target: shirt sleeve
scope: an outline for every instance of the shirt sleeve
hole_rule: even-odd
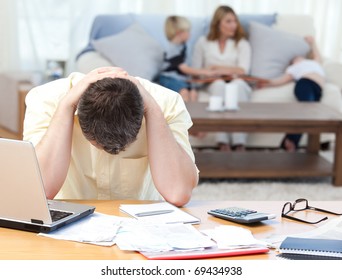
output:
[[[63,78],[37,87],[32,89],[28,94],[25,100],[26,105],[26,109],[24,122],[24,126],[23,139],[31,142],[35,146],[38,144],[45,134],[50,124],[52,118],[57,108],[58,104],[60,100],[66,93],[69,90],[70,80],[69,78]]]
[[[24,140],[32,142],[35,147],[38,144],[46,132],[51,121],[52,115],[54,110],[53,108],[53,104],[42,98],[43,88],[38,87],[31,90],[28,94],[25,101],[26,103],[26,110],[24,122],[24,127],[23,138]]]
[[[160,107],[164,115],[166,121],[170,129],[176,140],[187,153],[195,163],[195,159],[189,139],[188,130],[193,124],[189,113],[180,94],[161,86],[144,79],[138,78],[141,83],[145,88],[152,96],[156,101]]]

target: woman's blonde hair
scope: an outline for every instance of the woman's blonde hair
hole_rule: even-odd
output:
[[[216,10],[211,21],[210,25],[210,29],[207,38],[210,42],[211,41],[219,39],[220,34],[219,27],[221,20],[229,13],[233,14],[235,16],[237,24],[237,28],[233,38],[237,44],[242,38],[245,38],[245,33],[236,14],[232,8],[228,6],[219,6]]]
[[[182,16],[168,16],[165,22],[165,33],[168,40],[172,40],[175,36],[178,33],[182,31],[189,31],[191,27],[190,21],[186,18]]]

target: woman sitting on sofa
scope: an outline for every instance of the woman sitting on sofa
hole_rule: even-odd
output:
[[[245,38],[245,34],[237,16],[232,8],[228,6],[219,6],[216,10],[211,21],[209,33],[206,37],[201,37],[196,43],[192,61],[193,67],[200,68],[209,68],[217,71],[219,75],[239,75],[246,74],[250,71],[251,49],[249,42]],[[217,140],[220,150],[225,151],[231,150],[230,142],[235,150],[244,150],[246,139],[246,133],[233,133],[230,135],[226,133],[217,133]],[[238,84],[238,101],[249,101],[252,90],[246,82],[240,79],[235,79],[230,82]],[[212,95],[218,95],[224,97],[226,82],[222,79],[217,79],[207,86],[206,90]]]
[[[291,65],[287,67],[285,74],[278,78],[270,80],[266,86],[279,86],[291,82],[295,80],[295,84],[294,93],[297,99],[298,100],[304,102],[319,102],[322,96],[322,91],[325,81],[325,74],[321,64],[321,57],[314,39],[313,37],[309,36],[304,38],[311,47],[311,51],[308,56],[310,59],[303,57],[295,57],[292,61]],[[286,134],[280,146],[287,151],[294,152],[298,147],[298,145],[301,138],[301,134]]]

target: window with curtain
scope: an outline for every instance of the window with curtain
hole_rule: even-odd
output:
[[[92,21],[97,14],[124,13],[146,13],[179,14],[191,16],[211,16],[217,6],[223,4],[232,6],[237,13],[252,14],[274,13],[285,14],[308,14],[313,17],[316,31],[316,39],[322,54],[326,57],[342,62],[342,32],[338,31],[342,23],[342,0],[290,0],[286,1],[278,0],[228,0],[224,1],[216,0],[162,0],[114,0],[29,0],[1,0],[0,5],[1,20],[0,30],[3,40],[0,50],[0,70],[45,71],[47,60],[60,60],[66,62],[68,72],[75,71],[75,58],[78,52],[87,45]]]

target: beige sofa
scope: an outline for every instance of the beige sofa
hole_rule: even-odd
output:
[[[332,61],[328,58],[324,58],[324,68],[326,75],[326,83],[323,90],[323,96],[321,102],[331,107],[331,108],[342,112],[342,82],[341,78],[342,72],[342,64]],[[309,16],[277,15],[277,21],[272,27],[273,29],[301,36],[315,35],[314,24],[312,17]],[[253,91],[251,99],[252,102],[297,102],[293,93],[294,91],[294,83],[290,83],[285,85],[271,88],[266,88]],[[247,146],[259,148],[266,147],[278,147],[283,137],[283,134],[275,133],[253,133],[248,135],[247,142]],[[216,142],[214,134],[209,134],[203,139],[191,138],[192,146],[201,147],[213,146],[211,145]],[[321,144],[335,140],[332,134],[321,134]],[[201,93],[200,100],[206,102],[208,98],[207,93]],[[301,141],[301,145],[305,145],[307,139],[305,134]]]
[[[275,65],[271,65],[275,60],[290,59],[285,56],[293,56],[303,46],[299,44],[297,50],[298,37],[303,42],[302,36],[315,35],[313,18],[306,15],[274,15],[274,22],[267,20],[265,25],[261,26],[263,19],[259,20],[261,16],[256,16],[257,24],[253,19],[249,23],[249,38],[252,48],[252,75],[271,79],[269,70]],[[154,50],[153,63],[146,63],[146,68],[151,68],[148,73],[142,72],[140,76],[152,79],[153,75],[158,73],[165,43],[165,39],[161,40],[164,17],[160,16],[148,17],[148,19],[136,16],[124,29],[116,34],[101,34],[98,21],[96,27],[93,27],[90,37],[95,40],[90,42],[85,51],[81,52],[77,59],[78,71],[87,72],[96,67],[110,65],[126,66],[125,62],[115,63],[117,57],[134,56],[134,53],[130,54],[128,49],[121,45],[123,39],[130,38],[126,31],[135,23],[140,24],[152,38],[159,42],[159,48],[147,40]],[[342,83],[340,79],[342,72],[342,64],[324,58],[324,66],[327,76],[327,82],[323,90],[323,96],[321,102],[338,111],[342,111]],[[272,88],[266,88],[252,91],[251,102],[297,102],[293,93],[294,83]],[[278,147],[283,134],[264,134],[257,133],[248,135],[248,147]],[[200,19],[191,19],[193,28],[192,38],[189,40],[192,45],[200,35],[205,35],[210,18]],[[192,146],[215,146],[215,139],[213,134],[209,134],[203,139],[191,138]],[[284,71],[287,65],[281,65],[285,61],[278,61],[282,67],[277,66],[271,74],[274,78]],[[333,136],[326,134],[321,136],[321,142],[333,141]],[[208,101],[208,94],[203,91],[200,95],[200,101],[204,102]],[[306,137],[302,137],[302,144],[306,143]],[[265,45],[266,40],[271,40],[271,44]],[[121,48],[115,49],[116,45],[120,44]],[[136,50],[141,45],[134,45]],[[288,44],[281,42],[285,42],[290,37]],[[112,15],[104,20],[112,19]],[[149,54],[142,59],[148,59]],[[133,67],[131,71],[138,70]],[[155,21],[155,26],[150,25]],[[155,33],[156,28],[159,33]],[[127,67],[131,67],[128,62]],[[111,24],[107,22],[107,26]]]
[[[12,72],[10,73],[0,73],[0,137],[15,139],[22,139],[23,120],[24,116],[25,109],[25,105],[24,103],[26,95],[32,86],[31,79],[32,73],[16,73]]]

